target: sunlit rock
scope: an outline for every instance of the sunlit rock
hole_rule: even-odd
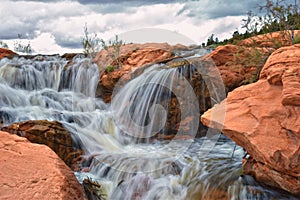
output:
[[[76,179],[72,171],[65,164],[48,146],[30,143],[26,138],[4,132],[0,132],[0,177],[0,198],[3,199],[84,199],[82,188]]]
[[[281,48],[274,52],[268,60],[263,69],[258,82],[238,88],[228,94],[228,98],[220,104],[207,111],[202,117],[202,122],[206,125],[220,130],[239,145],[246,149],[251,158],[244,161],[244,172],[252,175],[259,181],[265,184],[283,189],[297,195],[300,195],[300,121],[300,109],[298,99],[299,87],[299,77],[297,69],[300,61],[300,45],[293,45],[295,46]],[[219,119],[217,114],[213,118],[212,113],[224,113],[226,117],[224,123]],[[275,82],[274,73],[276,77]]]

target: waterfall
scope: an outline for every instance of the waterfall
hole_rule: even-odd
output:
[[[114,118],[118,123],[118,127],[127,134],[139,139],[148,139],[158,133],[167,134],[168,131],[165,126],[168,117],[168,111],[171,98],[173,97],[179,100],[178,105],[179,106],[177,115],[180,115],[180,121],[182,121],[189,116],[193,117],[192,121],[190,125],[191,129],[185,132],[179,126],[177,135],[188,135],[192,138],[195,137],[199,122],[199,107],[197,99],[192,87],[183,75],[175,68],[170,69],[163,65],[153,65],[141,75],[128,83],[118,91],[115,92],[112,101],[112,109],[114,113]]]
[[[205,72],[206,67],[198,61],[179,67],[171,67],[165,64],[156,64],[149,67],[140,75],[115,90],[113,96],[111,104],[106,104],[95,95],[100,75],[97,66],[90,59],[81,55],[75,56],[71,61],[56,55],[51,56],[36,56],[29,58],[16,56],[11,59],[3,58],[0,62],[0,126],[5,126],[20,121],[44,119],[60,121],[71,133],[76,135],[87,155],[93,159],[88,172],[79,172],[75,173],[80,182],[84,177],[90,177],[101,184],[103,198],[112,199],[215,199],[223,198],[234,199],[250,199],[293,198],[260,186],[249,176],[241,176],[241,159],[243,155],[243,149],[238,146],[232,158],[233,143],[224,136],[217,137],[213,146],[208,141],[216,134],[212,132],[201,138],[194,138],[202,128],[199,124],[200,114],[215,103],[220,101],[223,97],[218,96],[218,82],[213,74]],[[172,140],[160,140],[156,135],[168,135],[172,135]]]

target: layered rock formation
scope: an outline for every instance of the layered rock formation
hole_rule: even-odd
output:
[[[258,82],[245,86],[240,87],[229,93],[227,99],[206,112],[201,119],[204,124],[210,127],[220,130],[239,145],[246,149],[251,158],[244,159],[243,164],[244,173],[252,175],[260,182],[272,186],[283,189],[296,195],[300,195],[300,109],[299,105],[300,83],[300,72],[299,68],[300,60],[300,45],[295,45],[288,47],[284,47],[277,50],[271,55],[263,68]]]
[[[3,127],[1,130],[11,133],[16,134],[20,136],[25,137],[31,142],[40,144],[44,144],[51,148],[66,164],[74,170],[77,166],[77,162],[79,158],[83,153],[78,144],[76,144],[76,138],[73,138],[70,132],[64,128],[60,122],[43,120],[31,120],[33,121],[28,121],[16,123],[6,127]]]
[[[0,132],[0,199],[70,199],[84,199],[82,188],[76,179],[73,173],[65,164],[51,149],[44,145],[30,143],[26,138],[4,132]]]
[[[0,48],[0,59],[1,59],[5,57],[11,57],[9,56],[18,55],[16,53],[8,49],[2,48]]]

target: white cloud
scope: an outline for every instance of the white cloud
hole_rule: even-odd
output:
[[[34,1],[12,1],[6,0],[1,1],[0,16],[3,22],[0,27],[0,40],[4,40],[11,44],[10,39],[16,38],[19,33],[32,40],[31,43],[33,48],[39,53],[48,51],[53,53],[57,48],[57,52],[68,51],[76,51],[80,48],[81,38],[83,35],[83,27],[87,22],[89,33],[98,33],[98,36],[104,39],[108,39],[125,32],[145,28],[158,28],[165,29],[182,34],[195,41],[199,44],[206,41],[209,35],[213,33],[220,39],[230,37],[234,31],[240,26],[242,17],[238,15],[237,9],[241,9],[241,5],[237,5],[231,9],[223,10],[238,0],[230,0],[231,4],[221,3],[217,4],[207,0],[199,1],[178,1],[177,3],[159,4],[131,4],[122,0],[120,4],[112,3],[107,3],[103,6],[95,4],[84,5],[74,1],[54,1],[49,3]],[[226,17],[214,17],[217,10],[221,16],[223,15],[230,15]],[[121,6],[126,6],[120,10],[113,10]],[[103,12],[104,7],[108,12]]]
[[[39,53],[46,54],[54,54],[59,53],[61,54],[66,52],[71,53],[78,53],[82,52],[82,50],[78,48],[76,49],[64,48],[58,45],[55,40],[54,36],[49,33],[43,33],[39,35],[37,37],[31,41],[31,45],[32,45],[34,50]]]
[[[14,42],[17,41],[24,45],[30,44],[34,52],[32,53],[35,54],[50,54],[48,55],[55,54],[74,53],[81,53],[82,51],[82,49],[78,48],[74,48],[72,49],[63,47],[58,45],[55,40],[54,36],[50,33],[40,33],[42,34],[38,34],[37,37],[31,40],[26,39],[16,40],[3,40],[7,45],[8,43],[9,48],[13,50],[14,48]]]
[[[132,42],[135,43],[155,42],[162,43],[166,42],[173,45],[178,44],[183,44],[188,45],[195,44],[195,41],[175,31],[165,30],[166,29],[152,28],[143,28],[145,29],[140,29],[123,33],[119,35],[120,39],[128,43]]]

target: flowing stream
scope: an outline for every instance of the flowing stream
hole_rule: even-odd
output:
[[[196,98],[188,83],[184,90],[177,89],[184,80],[176,68],[168,68],[164,65],[154,65],[150,67],[142,74],[114,92],[112,103],[107,105],[99,98],[94,98],[99,78],[98,67],[89,58],[79,55],[68,61],[64,57],[54,56],[38,56],[28,59],[24,57],[4,58],[0,62],[0,125],[4,126],[20,121],[44,119],[60,121],[79,141],[88,156],[94,156],[88,172],[75,172],[79,182],[88,177],[100,183],[102,199],[150,199],[174,200],[186,199],[297,199],[289,195],[261,186],[250,177],[242,174],[241,161],[245,153],[241,147],[237,146],[223,135],[218,135],[212,148],[205,145],[209,139],[205,136],[200,138],[195,138],[195,133],[198,129],[198,119],[193,119],[189,121],[191,129],[185,131],[183,123],[179,125],[177,136],[190,136],[186,139],[160,140],[154,137],[156,133],[165,134],[165,124],[168,117],[168,103],[166,99],[176,96],[180,105],[194,105],[184,109],[186,113],[181,113],[181,122],[187,117],[199,115],[198,102],[192,101]]]

